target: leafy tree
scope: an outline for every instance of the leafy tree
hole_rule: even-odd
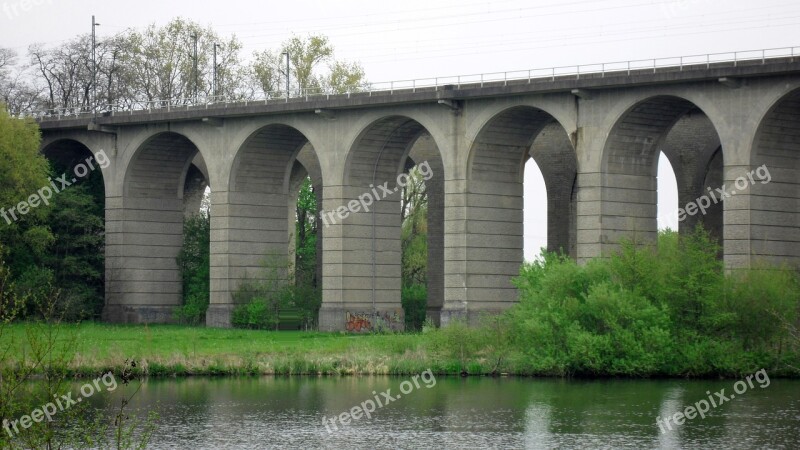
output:
[[[12,118],[0,107],[0,204],[9,220],[0,218],[0,242],[6,249],[10,272],[16,289],[21,294],[48,297],[50,288],[60,290],[57,305],[66,320],[97,317],[103,304],[103,289],[104,201],[102,176],[99,171],[93,173],[88,179],[52,195],[47,204],[42,201],[23,216],[19,214],[19,202],[28,201],[41,189],[50,185],[47,174],[52,175],[48,161],[39,152],[40,139],[38,126],[31,121]],[[29,307],[20,314],[35,314],[34,310]],[[58,174],[72,168],[58,167]],[[15,208],[16,222],[10,212],[11,208]]]
[[[365,84],[365,75],[361,64],[335,60],[333,47],[325,35],[311,35],[306,38],[294,37],[283,43],[281,50],[276,52],[264,51],[255,53],[251,71],[258,87],[265,94],[284,95],[285,84],[280,81],[286,79],[284,53],[289,52],[291,89],[296,92],[308,90],[312,93],[324,87],[335,93],[360,90]]]
[[[403,277],[404,285],[426,284],[427,278],[427,210],[428,204],[427,193],[422,175],[415,168],[409,172],[409,180],[402,192],[401,206]]]
[[[305,38],[293,37],[285,42],[278,51],[265,50],[254,52],[252,64],[245,64],[240,60],[241,43],[235,36],[223,37],[209,27],[178,17],[163,26],[151,25],[143,30],[127,30],[117,35],[96,40],[96,81],[97,99],[95,93],[90,35],[81,35],[53,47],[33,43],[28,50],[28,64],[17,68],[15,52],[0,48],[0,96],[14,113],[34,109],[64,108],[68,110],[91,111],[95,105],[102,109],[106,105],[132,106],[140,102],[160,100],[175,105],[189,104],[195,96],[204,99],[214,95],[224,96],[227,100],[246,100],[264,94],[275,96],[285,95],[286,70],[282,53],[290,54],[292,93],[322,88],[334,93],[357,91],[365,86],[363,68],[357,63],[335,60],[333,47],[325,35],[312,35]],[[213,55],[216,48],[216,88],[215,88]],[[195,41],[197,45],[197,60],[194,55]]]
[[[0,205],[8,210],[12,206],[23,200],[40,188],[49,184],[48,179],[49,168],[47,160],[39,152],[41,138],[38,126],[34,121],[12,118],[4,108],[0,108]],[[7,225],[6,220],[1,220],[0,226]],[[40,210],[34,210],[30,215]]]
[[[151,25],[142,32],[134,31],[124,40],[126,48],[121,57],[121,62],[125,68],[130,92],[125,96],[131,99],[145,99],[149,101],[161,99],[171,99],[176,102],[193,97],[195,88],[194,57],[194,35],[198,43],[197,65],[198,91],[201,96],[222,95],[235,97],[243,75],[238,55],[242,45],[235,36],[224,41],[212,28],[204,28],[193,22],[178,17],[162,27]],[[217,79],[216,94],[214,90],[214,68],[213,53],[217,44]]]
[[[210,216],[201,214],[186,219],[184,223],[183,244],[176,261],[181,271],[183,286],[183,305],[175,310],[177,320],[196,325],[204,322],[210,298]]]
[[[316,195],[310,178],[306,178],[299,192],[296,211],[297,216],[296,231],[296,251],[295,270],[296,284],[317,287],[319,282],[316,278],[317,268],[317,222],[315,218],[318,212]]]
[[[333,55],[333,47],[331,46],[327,37],[319,35],[312,35],[306,38],[293,37],[283,44],[283,51],[289,53],[291,62],[294,70],[294,77],[300,89],[314,89],[320,87],[320,80],[313,74],[318,65],[331,59]]]
[[[285,95],[284,89],[284,85],[280,80],[286,75],[282,75],[280,54],[267,50],[263,50],[258,52],[254,52],[252,67],[252,76],[258,89],[265,95],[271,95],[278,97]]]
[[[43,206],[30,209],[26,215],[22,216],[17,209],[20,202],[26,201],[42,187],[48,185],[49,163],[39,152],[40,136],[38,126],[32,121],[12,118],[4,108],[0,108],[0,209],[0,244],[5,246],[12,276],[16,279],[22,277],[31,280],[31,286],[42,285],[42,280],[49,281],[49,276],[40,265],[45,253],[54,238],[45,223],[49,209]]]
[[[64,312],[64,320],[99,319],[104,302],[104,212],[103,179],[99,171],[94,171],[88,179],[61,192],[54,197],[47,223],[54,237],[53,242],[46,253],[43,264],[52,272],[54,285],[60,289],[59,306]]]
[[[408,181],[402,191],[401,210],[402,285],[401,298],[405,314],[405,324],[407,330],[417,330],[421,328],[426,316],[427,300],[427,260],[428,256],[427,235],[427,212],[428,202],[426,188],[423,177],[415,167],[409,171]]]
[[[330,74],[323,82],[323,87],[333,93],[340,94],[351,92],[356,92],[364,87],[365,73],[363,67],[358,63],[353,62],[335,61],[330,68]]]

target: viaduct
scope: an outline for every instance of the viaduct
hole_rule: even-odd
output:
[[[103,149],[111,162],[103,171],[106,200],[106,320],[117,322],[168,322],[181,299],[181,277],[175,260],[182,243],[182,222],[187,211],[199,211],[199,192],[211,187],[211,287],[208,326],[230,327],[234,293],[243,277],[256,273],[265,254],[288,255],[294,227],[294,206],[301,181],[310,175],[322,210],[335,211],[387,181],[392,188],[397,176],[414,164],[427,161],[434,176],[425,183],[429,193],[429,259],[428,314],[442,324],[459,317],[473,322],[479,315],[504,310],[517,300],[511,281],[523,260],[523,171],[526,160],[533,157],[543,173],[548,197],[548,249],[564,251],[580,262],[610,254],[624,237],[656,238],[656,177],[659,152],[665,153],[676,173],[681,206],[724,185],[729,192],[738,178],[765,164],[771,175],[770,183],[755,182],[711,207],[705,214],[688,215],[679,225],[682,231],[702,221],[722,243],[726,268],[743,268],[762,260],[800,267],[800,57],[789,56],[682,63],[615,70],[598,70],[539,76],[504,77],[490,81],[474,79],[398,86],[356,93],[253,101],[108,111],[95,118],[90,115],[40,117],[43,153],[52,159],[76,159]],[[399,193],[393,193],[370,207],[320,229],[322,297],[321,330],[344,330],[349,317],[379,316],[402,328],[400,212]]]

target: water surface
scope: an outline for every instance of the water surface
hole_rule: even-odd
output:
[[[800,381],[774,379],[763,389],[757,382],[753,388],[710,411],[703,420],[698,417],[661,434],[655,417],[667,417],[723,388],[728,397],[736,380],[708,381],[663,380],[659,381],[619,380],[588,381],[509,378],[437,378],[431,388],[423,384],[373,413],[371,419],[361,418],[328,433],[321,419],[340,415],[388,388],[394,398],[406,377],[265,377],[261,378],[194,378],[171,380],[150,380],[143,386],[132,405],[136,411],[155,410],[160,414],[159,425],[149,447],[158,449],[283,448],[447,449],[452,448],[665,448],[707,449],[800,448]]]

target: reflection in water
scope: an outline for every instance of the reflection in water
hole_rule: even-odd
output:
[[[146,383],[132,405],[136,411],[159,411],[159,427],[151,442],[151,448],[371,448],[418,448],[427,450],[449,448],[798,448],[800,441],[800,381],[776,380],[767,388],[750,390],[746,395],[711,411],[704,419],[696,418],[662,435],[655,423],[656,416],[668,416],[703,398],[707,390],[715,391],[732,384],[726,381],[636,381],[624,380],[578,381],[502,378],[438,378],[435,388],[421,387],[374,413],[371,420],[362,418],[329,434],[322,423],[322,416],[333,417],[349,410],[389,388],[393,395],[399,393],[399,384],[408,378],[376,377],[324,378],[305,377],[267,378],[195,378],[176,380],[152,380]]]

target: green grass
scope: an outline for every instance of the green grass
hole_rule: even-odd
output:
[[[427,368],[428,358],[419,351],[423,336],[418,334],[365,335],[292,331],[269,331],[207,328],[172,325],[118,325],[94,323],[60,325],[59,339],[65,342],[75,336],[75,355],[70,369],[77,374],[88,374],[121,368],[126,359],[135,360],[143,374],[159,376],[186,375],[259,374],[387,374],[396,372],[397,366],[392,360],[402,357],[407,371]],[[28,345],[26,334],[34,326],[27,323],[15,323],[7,326],[2,337],[5,347],[7,342],[20,349],[16,354],[21,354]]]

